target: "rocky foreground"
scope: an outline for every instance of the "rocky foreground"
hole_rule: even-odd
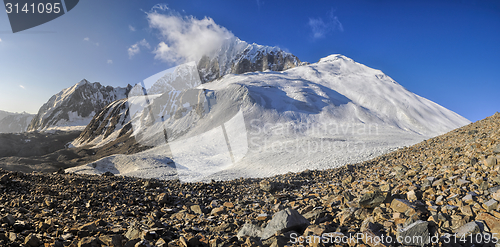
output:
[[[337,169],[286,174],[264,179],[242,179],[222,182],[181,184],[177,181],[148,180],[115,176],[109,173],[102,176],[8,172],[0,170],[0,246],[283,246],[288,245],[335,246],[494,246],[500,237],[500,113],[493,116],[443,135],[360,164],[350,165]]]

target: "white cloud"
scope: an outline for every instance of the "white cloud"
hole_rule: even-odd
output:
[[[155,52],[155,58],[167,62],[180,63],[192,61],[197,61],[204,55],[206,55],[220,48],[224,41],[235,36],[227,29],[215,23],[214,19],[207,17],[199,20],[191,16],[181,16],[175,13],[165,14],[161,14],[154,11],[147,14],[150,27],[159,31],[163,40],[156,47]]]
[[[134,27],[130,25],[128,26],[130,31],[135,32],[136,31],[135,27]]]
[[[25,90],[26,89],[25,86],[21,85],[19,85],[19,87]]]
[[[343,32],[344,30],[342,23],[339,21],[338,17],[333,15],[333,10],[329,15],[326,22],[321,18],[309,18],[308,26],[309,25],[310,26],[312,33],[313,38],[316,39],[323,38],[328,34],[334,31],[338,31]]]
[[[164,10],[169,10],[168,5],[163,3],[159,3],[161,4],[157,4],[154,6],[152,8],[153,11],[157,10],[166,11]]]
[[[107,64],[113,64],[113,60],[109,59],[107,60]]]
[[[141,47],[148,48],[146,49],[151,49],[151,47],[149,43],[144,39],[134,44],[128,48],[128,54],[130,59],[134,56],[140,53]]]
[[[2,42],[2,39],[0,37],[0,42]]]
[[[90,41],[90,38],[89,37],[85,37],[83,40],[97,46],[99,46],[99,43],[98,42],[94,42]]]

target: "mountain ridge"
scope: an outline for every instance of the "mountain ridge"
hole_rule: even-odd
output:
[[[85,79],[69,88],[64,89],[50,98],[39,110],[27,129],[29,131],[43,131],[52,128],[79,128],[83,129],[90,121],[94,117],[95,113],[99,111],[114,101],[119,99],[126,98],[128,93],[132,89],[130,85],[125,88],[114,88],[110,86],[102,86],[99,82],[91,83]]]

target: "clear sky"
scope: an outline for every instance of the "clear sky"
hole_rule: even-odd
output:
[[[416,1],[408,0],[276,1],[266,0],[231,1],[193,0],[177,1],[137,0],[82,0],[72,11],[46,24],[15,34],[11,32],[6,12],[0,11],[0,110],[35,113],[52,95],[85,79],[106,85],[123,86],[136,83],[175,64],[158,56],[160,42],[169,43],[163,30],[153,24],[150,15],[158,3],[169,8],[160,12],[166,16],[175,16],[184,21],[210,20],[214,22],[217,28],[228,31],[246,42],[280,47],[298,56],[302,61],[313,62],[331,54],[342,54],[370,67],[381,70],[409,90],[456,112],[472,121],[476,121],[500,111],[500,0],[420,0]]]

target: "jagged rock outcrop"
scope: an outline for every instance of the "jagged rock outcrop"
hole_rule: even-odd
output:
[[[50,98],[41,108],[28,127],[28,131],[36,131],[45,130],[52,127],[79,127],[83,129],[91,120],[96,113],[112,102],[126,97],[131,88],[130,84],[127,88],[114,88],[110,86],[102,86],[99,82],[91,83],[84,79],[72,87],[65,89]]]
[[[198,63],[198,67],[200,78],[203,83],[209,82],[220,78],[228,74],[242,74],[248,72],[252,72],[269,70],[274,71],[283,71],[303,64],[296,56],[288,52],[283,51],[278,47],[272,47],[253,44],[249,44],[236,38],[229,40],[223,45],[219,51],[214,54],[203,56]]]

